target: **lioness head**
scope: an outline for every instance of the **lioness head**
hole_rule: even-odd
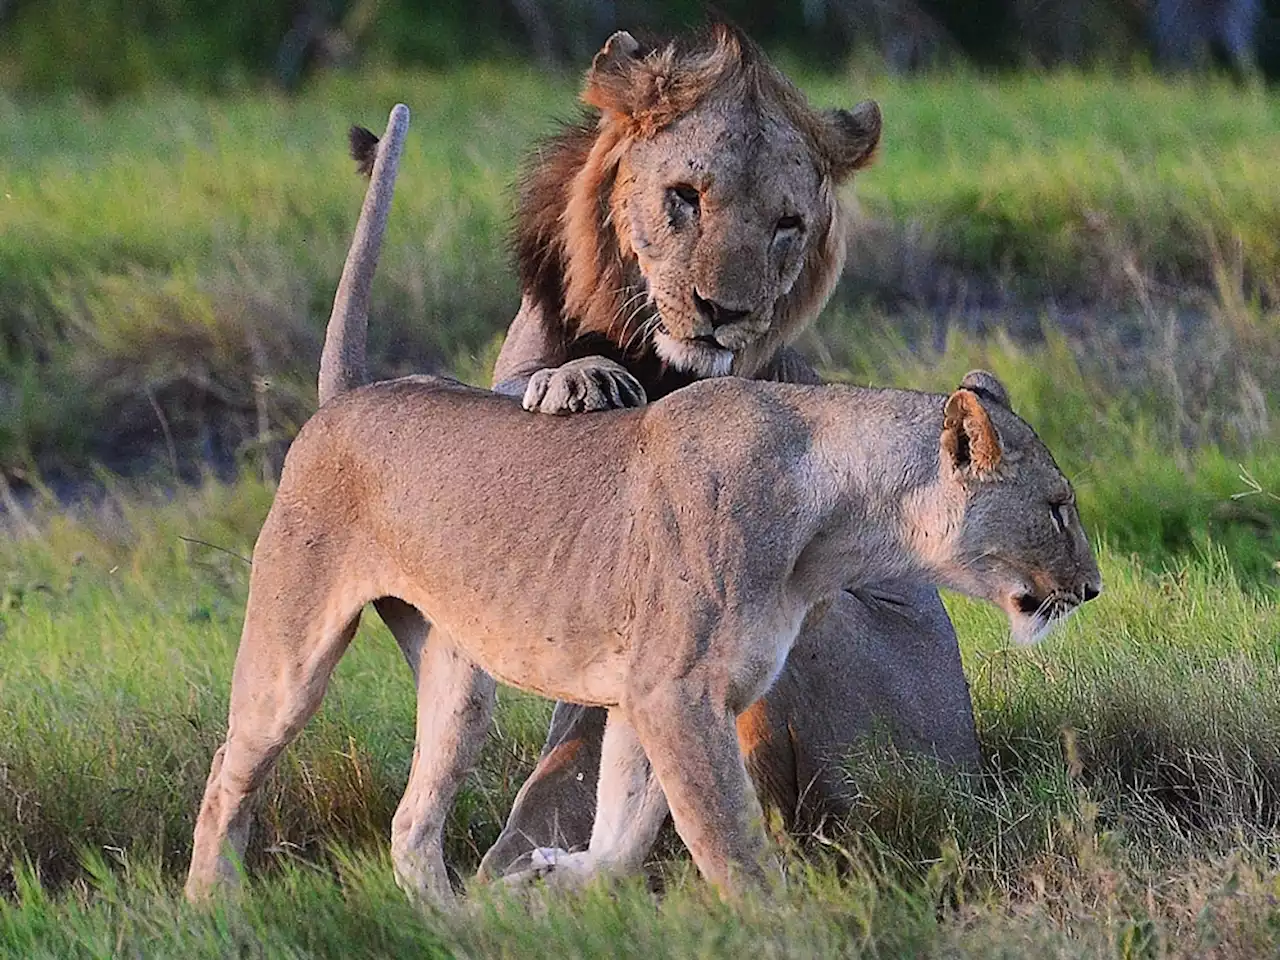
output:
[[[825,302],[844,262],[844,238],[835,186],[869,162],[879,140],[882,119],[876,103],[867,101],[851,110],[811,110],[801,93],[742,35],[721,26],[708,44],[686,49],[673,45],[647,49],[626,32],[616,33],[596,57],[586,77],[582,100],[601,111],[589,154],[569,187],[563,225],[566,313],[577,319],[578,331],[602,334],[619,344],[652,346],[669,365],[701,376],[753,373],[813,318]]]
[[[1077,511],[1073,488],[1033,430],[1011,411],[1007,393],[995,376],[979,370],[966,375],[959,389],[946,400],[940,455],[940,482],[954,492],[956,500],[963,502],[963,517],[950,540],[940,570],[947,585],[995,603],[1009,614],[1014,640],[1024,644],[1041,640],[1055,623],[1100,593],[1102,584],[1096,561]]]

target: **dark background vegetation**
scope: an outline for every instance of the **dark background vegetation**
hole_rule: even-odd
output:
[[[898,70],[959,63],[996,69],[1107,65],[1125,70],[1152,60],[1154,0],[722,0],[713,10],[696,0],[260,0],[0,0],[0,85],[21,91],[80,90],[107,97],[163,81],[210,90],[233,89],[258,80],[292,87],[313,66],[381,64],[440,69],[479,59],[525,59],[578,70],[613,28],[664,33],[704,24],[710,15],[727,17],[768,47],[814,63],[839,64],[853,51],[874,53]],[[1280,77],[1280,0],[1261,0],[1255,35],[1257,65],[1270,78]],[[1186,31],[1208,41],[1201,17],[1225,16],[1232,5],[1214,0],[1172,0]],[[1220,45],[1205,41],[1192,59],[1209,63],[1225,59]]]

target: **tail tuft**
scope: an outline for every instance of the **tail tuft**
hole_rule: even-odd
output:
[[[350,155],[357,165],[357,174],[367,178],[371,177],[378,150],[379,138],[369,130],[357,125],[352,125],[349,132]]]

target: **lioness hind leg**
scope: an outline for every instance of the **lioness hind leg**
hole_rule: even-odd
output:
[[[275,588],[290,581],[264,573],[255,566],[240,645],[234,666],[226,740],[214,755],[194,833],[192,857],[185,889],[187,898],[194,901],[208,896],[216,885],[237,880],[236,862],[244,857],[250,829],[250,801],[285,746],[293,740],[320,704],[333,668],[350,641],[358,623],[361,603],[317,591],[308,603],[298,597],[312,578],[293,578],[291,587]]]
[[[594,822],[587,851],[572,853],[535,849],[533,868],[508,874],[502,879],[517,886],[536,878],[545,878],[552,886],[577,887],[600,875],[626,875],[640,870],[657,837],[668,812],[666,800],[633,726],[616,709],[608,713],[601,754]]]
[[[412,899],[445,902],[453,897],[443,858],[443,833],[446,819],[458,789],[481,748],[493,712],[496,683],[456,648],[445,633],[434,627],[426,645],[418,647],[420,659],[414,671],[418,681],[417,726],[413,759],[406,791],[392,821],[391,849],[397,883]]]
[[[628,713],[669,804],[675,827],[703,876],[725,896],[733,896],[748,887],[766,886],[766,839],[762,812],[739,748],[735,716],[709,696],[705,687],[686,682],[668,685],[646,696],[641,702],[628,704]]]

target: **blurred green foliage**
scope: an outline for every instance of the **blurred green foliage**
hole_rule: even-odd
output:
[[[521,58],[580,70],[611,31],[622,26],[641,34],[665,34],[703,25],[713,16],[730,19],[769,48],[813,64],[836,65],[855,53],[883,59],[902,69],[963,61],[983,67],[1089,66],[1103,63],[1125,68],[1148,57],[1150,0],[1080,0],[1071,4],[1047,4],[1024,0],[817,0],[722,0],[713,10],[695,0],[253,0],[0,0],[0,88],[28,92],[73,90],[104,98],[160,84],[219,91],[268,80],[292,88],[309,69],[358,63],[441,68],[470,61]],[[1280,72],[1280,0],[1267,0],[1256,39],[1262,68],[1273,76]]]
[[[43,0],[17,3],[0,33],[0,77],[7,85],[34,91],[73,89],[101,96],[114,95],[164,81],[202,86],[232,86],[267,68],[290,24],[289,4],[246,0]]]
[[[349,122],[377,125],[396,99],[411,104],[415,115],[374,295],[369,359],[376,376],[447,370],[484,383],[495,345],[520,300],[505,238],[521,156],[573,108],[574,83],[527,68],[475,65],[443,73],[391,71],[326,77],[295,98],[150,92],[103,104],[62,97],[0,103],[0,468],[19,483],[80,481],[100,467],[131,474],[147,467],[193,480],[203,470],[272,462],[314,407],[315,374],[323,326],[362,196],[343,144]],[[832,106],[875,95],[887,117],[881,157],[851,191],[866,217],[854,232],[848,270],[817,332],[800,345],[834,374],[874,383],[900,381],[899,360],[976,321],[1017,328],[1023,341],[1039,339],[1041,325],[1065,330],[1095,388],[1089,407],[1118,422],[1148,424],[1148,449],[1188,449],[1214,442],[1234,457],[1272,442],[1280,390],[1280,179],[1280,98],[1258,90],[1244,98],[1234,87],[1082,75],[990,79],[963,75],[904,79],[854,72],[797,76],[815,103]],[[1094,452],[1103,439],[1129,435],[1109,430],[1060,440]],[[1188,508],[1200,528],[1211,503]],[[900,333],[907,341],[900,351],[881,344]],[[1133,449],[1106,449],[1107,457],[1134,458]]]

